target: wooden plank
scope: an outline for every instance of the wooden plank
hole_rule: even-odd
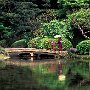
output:
[[[5,51],[8,52],[46,52],[48,50],[44,49],[40,49],[30,48],[5,48]]]

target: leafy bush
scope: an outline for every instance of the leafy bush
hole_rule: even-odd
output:
[[[35,48],[39,48],[41,46],[37,45],[40,43],[40,39],[42,38],[38,37],[35,37],[37,38],[34,38],[28,42],[28,47],[32,48],[30,47]]]
[[[90,40],[85,40],[81,42],[76,46],[76,47],[80,53],[81,54],[89,54],[90,46]]]
[[[23,39],[19,40],[13,43],[12,46],[13,47],[27,47],[27,43],[26,39]]]
[[[55,49],[58,50],[58,48],[57,39],[53,38],[51,38],[46,36],[42,38],[41,37],[37,37],[33,39],[28,42],[28,47],[30,47],[31,49],[31,47],[35,48],[39,48],[52,49],[52,45],[54,42],[55,46]],[[70,41],[67,40],[69,39],[62,38],[63,42],[62,41],[63,49],[64,50],[66,50],[72,47],[72,45]]]
[[[5,47],[6,45],[6,40],[0,40],[0,46]]]
[[[65,22],[63,21],[53,20],[51,21],[49,22],[51,23],[43,23],[42,26],[41,30],[43,35],[45,36],[49,36],[53,37],[53,36],[61,34],[59,35],[64,36],[66,35],[66,31],[67,27]]]
[[[73,47],[71,42],[67,39],[66,38],[62,38],[63,42],[62,41],[63,49],[63,50],[67,50],[72,47]]]
[[[28,47],[36,48],[40,48],[38,49],[42,48],[46,48],[46,49],[50,47],[50,45],[49,40],[52,38],[48,38],[47,36],[45,37],[41,37],[43,38],[39,37],[34,38],[28,42]]]

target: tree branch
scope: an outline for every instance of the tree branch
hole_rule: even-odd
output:
[[[82,34],[85,38],[90,39],[90,37],[89,37],[85,34],[89,32],[90,31],[84,32],[83,30],[78,23],[78,27]]]

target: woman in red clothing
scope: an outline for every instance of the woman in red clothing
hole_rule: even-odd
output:
[[[59,51],[62,51],[62,40],[60,36],[58,39],[58,45]]]

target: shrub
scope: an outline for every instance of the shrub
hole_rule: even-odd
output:
[[[76,46],[76,47],[80,54],[89,54],[90,46],[90,40],[85,40],[81,42]]]
[[[62,36],[66,36],[67,27],[65,21],[51,20],[53,21],[51,21],[48,23],[43,23],[42,26],[41,30],[42,34],[42,35],[47,36],[51,36],[52,37],[56,35],[60,35],[59,34]]]
[[[40,43],[40,39],[42,38],[38,37],[35,37],[37,38],[34,38],[28,42],[28,47],[33,48],[40,48],[39,43]]]
[[[6,45],[6,40],[0,40],[0,46],[5,47]]]
[[[56,39],[48,37],[45,37],[41,39],[41,41],[43,45],[44,48],[47,49],[52,49],[52,43],[55,43],[56,41]],[[57,45],[54,47],[57,48]]]
[[[67,50],[72,47],[73,47],[71,42],[67,39],[66,38],[62,38],[63,42],[62,41],[63,49],[63,50]]]
[[[42,48],[46,48],[47,49],[50,45],[49,46],[49,41],[50,37],[49,39],[46,35],[46,37],[38,37],[34,38],[28,42],[28,47],[33,48],[40,48],[38,49]]]
[[[31,47],[36,48],[40,48],[38,49],[43,48],[48,49],[52,49],[52,43],[55,43],[55,49],[58,50],[57,39],[53,38],[51,38],[46,36],[42,38],[40,37],[38,37],[33,39],[28,42],[28,47],[33,48]],[[64,50],[66,50],[72,47],[72,45],[70,41],[67,40],[69,39],[62,38],[63,42],[62,41],[63,49]]]
[[[15,41],[12,45],[12,47],[27,47],[27,43],[26,39],[20,39],[22,40]]]

